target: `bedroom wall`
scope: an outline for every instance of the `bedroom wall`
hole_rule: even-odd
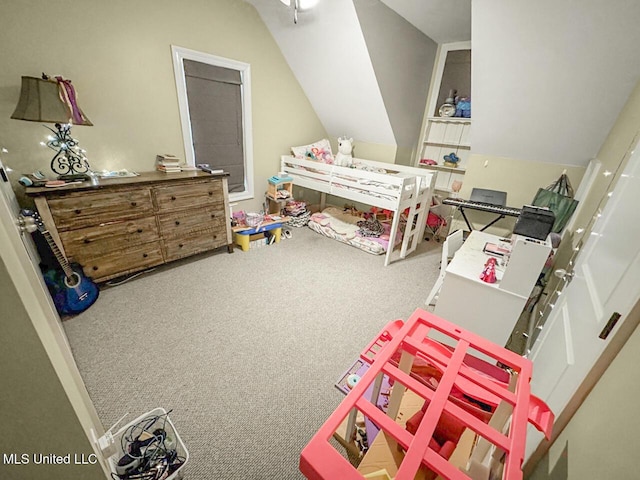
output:
[[[406,165],[412,165],[420,135],[420,129],[437,49],[437,43],[424,34],[395,12],[381,2],[372,2],[368,0],[354,0],[355,8],[380,90],[396,141],[397,148],[395,163]]]
[[[313,9],[300,12],[298,24],[293,24],[291,9],[276,1],[246,0],[254,5],[272,32],[279,46],[331,138],[347,135],[364,149],[374,152],[377,160],[394,162],[396,151],[386,147],[396,145],[390,122],[355,8],[352,0],[323,0],[314,5]]]
[[[518,207],[531,201],[536,190],[549,184],[566,168],[574,188],[578,187],[587,164],[598,152],[640,76],[640,64],[631,60],[640,41],[640,33],[633,23],[640,14],[640,4],[627,0],[617,0],[615,8],[596,0],[577,3],[547,1],[532,3],[501,1],[472,3],[472,91],[473,113],[471,136],[472,154],[468,162],[461,196],[467,199],[472,187],[485,187],[508,191],[508,205]],[[503,219],[493,231],[501,234],[512,225]],[[483,216],[473,215],[482,221]]]
[[[35,330],[18,291],[12,282],[3,259],[0,257],[0,303],[2,307],[2,321],[3,329],[0,352],[0,383],[3,387],[0,391],[0,422],[2,429],[0,440],[0,455],[17,453],[20,460],[20,454],[27,454],[31,460],[29,464],[15,465],[0,464],[0,476],[14,480],[43,480],[51,478],[51,468],[33,463],[33,454],[56,455],[83,454],[86,459],[93,451],[59,379]],[[61,478],[72,480],[97,480],[105,478],[99,465],[61,465],[54,466],[56,474]],[[16,416],[19,412],[20,417],[18,422]]]
[[[474,153],[499,157],[584,166],[595,156],[640,76],[640,64],[636,60],[640,36],[637,21],[640,16],[640,3],[634,0],[559,2],[552,0],[533,2],[515,2],[507,0],[497,0],[489,2],[472,2],[472,91],[473,113],[472,146]]]
[[[46,137],[47,130],[40,124],[9,119],[19,98],[21,75],[38,76],[43,72],[71,79],[77,90],[80,106],[93,123],[94,127],[73,127],[73,134],[87,152],[92,169],[126,169],[137,171],[153,170],[156,153],[172,153],[185,158],[170,48],[172,44],[249,63],[252,68],[253,131],[255,184],[255,198],[241,203],[235,209],[256,210],[262,205],[266,179],[278,171],[280,155],[288,152],[291,146],[305,144],[327,136],[326,132],[268,30],[253,7],[245,2],[229,0],[195,0],[182,4],[166,0],[139,0],[133,3],[124,1],[72,0],[49,2],[42,0],[27,0],[20,2],[4,2],[0,25],[0,57],[3,67],[0,73],[0,144],[10,150],[3,160],[16,171],[13,176],[41,169],[47,173],[52,151],[38,144]]]

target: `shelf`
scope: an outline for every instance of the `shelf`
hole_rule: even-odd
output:
[[[457,123],[471,123],[471,118],[459,117],[428,117],[428,120],[431,121],[452,122]]]
[[[463,167],[450,167],[439,165],[431,165],[419,164],[420,167],[441,171],[456,172],[463,174],[465,173],[466,169]]]
[[[472,145],[468,144],[461,144],[442,142],[437,142],[426,140],[422,143],[425,145],[430,145],[447,147],[456,148],[470,149]]]

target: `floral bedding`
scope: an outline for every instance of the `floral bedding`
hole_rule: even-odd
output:
[[[386,253],[389,246],[389,233],[391,227],[389,223],[382,223],[384,231],[379,237],[366,236],[366,232],[363,233],[357,223],[363,220],[361,217],[354,216],[344,212],[340,209],[335,207],[329,207],[321,212],[312,214],[308,226],[313,230],[328,237],[355,247],[369,253],[378,255]],[[401,242],[403,233],[399,232],[396,236],[396,245]]]

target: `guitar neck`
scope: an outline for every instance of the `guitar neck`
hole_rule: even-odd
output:
[[[62,269],[67,277],[72,277],[73,271],[68,261],[64,255],[59,248],[56,242],[51,234],[48,230],[45,230],[40,233],[42,233],[55,256]]]

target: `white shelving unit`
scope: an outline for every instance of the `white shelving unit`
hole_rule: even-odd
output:
[[[451,186],[455,180],[463,181],[466,167],[471,148],[470,136],[471,118],[449,117],[442,117],[436,116],[445,93],[452,89],[461,89],[457,92],[462,95],[471,94],[465,89],[470,89],[469,66],[461,67],[460,56],[463,51],[471,51],[471,42],[459,42],[447,44],[440,44],[423,121],[421,142],[417,150],[416,166],[437,171],[436,186],[436,193],[443,197],[449,196],[452,191]],[[460,159],[456,168],[443,166],[444,156],[454,152]],[[438,165],[431,166],[420,163],[421,159],[430,159],[436,161]]]
[[[454,180],[463,181],[466,166],[470,152],[469,133],[472,119],[451,117],[432,117],[428,119],[420,159],[430,159],[436,161],[439,165],[425,165],[418,162],[421,167],[427,168],[438,172],[436,179],[436,190],[448,193],[452,192],[451,187]],[[460,159],[457,167],[443,166],[444,156],[454,152]]]

